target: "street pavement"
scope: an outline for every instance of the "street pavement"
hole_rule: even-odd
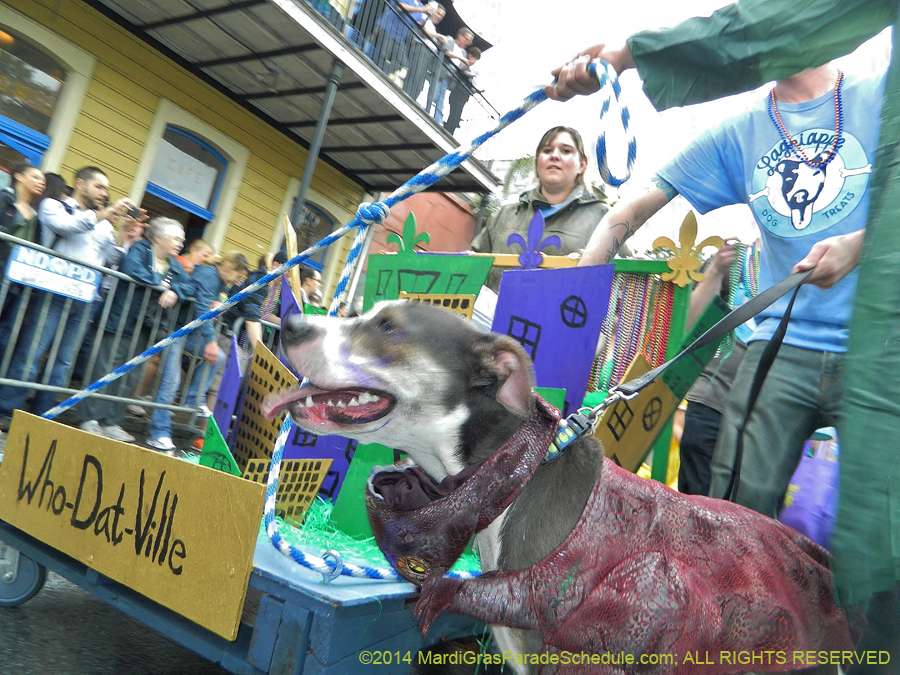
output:
[[[44,588],[32,599],[17,607],[0,607],[0,675],[227,675],[227,671],[156,632],[59,576],[51,573]],[[148,423],[145,419],[127,418],[124,427],[138,437],[138,444],[145,442]],[[175,425],[175,440],[180,448],[188,448],[196,432],[185,425]],[[0,433],[0,460],[5,448],[6,434]],[[63,419],[74,426],[75,419]]]
[[[45,587],[33,598],[20,606],[11,608],[0,607],[0,675],[226,675],[228,671],[210,662],[119,611],[87,592],[54,574],[49,574]]]

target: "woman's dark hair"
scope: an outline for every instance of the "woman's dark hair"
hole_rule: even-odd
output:
[[[11,182],[10,186],[14,189],[17,182],[16,177],[17,174],[22,175],[27,171],[31,169],[35,169],[39,168],[28,162],[23,162],[13,166],[11,173]]]
[[[584,147],[583,141],[578,131],[573,128],[564,126],[556,126],[545,132],[541,138],[536,148],[535,155],[535,173],[537,170],[537,159],[542,149],[549,144],[561,133],[568,133],[572,138],[581,160],[586,160],[587,156]],[[584,173],[580,173],[576,179],[576,184],[584,184]]]
[[[45,173],[45,190],[40,199],[50,198],[55,199],[61,199],[69,194],[68,186],[62,176],[56,173]]]

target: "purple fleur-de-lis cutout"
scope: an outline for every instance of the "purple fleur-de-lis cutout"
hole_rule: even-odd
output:
[[[527,244],[520,234],[516,233],[510,235],[507,241],[507,246],[511,246],[514,242],[522,248],[523,252],[518,259],[523,269],[534,269],[538,267],[543,259],[541,251],[548,246],[561,247],[561,241],[558,235],[553,235],[542,240],[545,224],[543,214],[538,210],[529,224]]]

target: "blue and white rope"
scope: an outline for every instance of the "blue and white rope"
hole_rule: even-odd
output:
[[[355,220],[349,224],[333,232],[320,241],[239,292],[227,301],[192,321],[119,367],[42,415],[45,419],[53,419],[85,398],[121,377],[167,347],[180,338],[190,334],[203,324],[212,320],[260,288],[281,276],[291,268],[309,258],[318,250],[326,247],[352,230],[359,221]]]
[[[135,368],[180,338],[190,334],[201,325],[212,320],[260,288],[267,285],[321,249],[338,240],[354,228],[358,230],[336,288],[329,310],[329,315],[336,315],[356,261],[359,257],[369,227],[386,219],[392,206],[433,185],[464,162],[483,144],[546,99],[546,94],[540,89],[527,96],[519,106],[502,116],[495,127],[454,152],[444,156],[402,185],[382,202],[361,204],[354,220],[280,266],[214,309],[204,314],[44,414],[44,418],[51,419]],[[275,515],[275,501],[284,447],[292,426],[291,418],[287,415],[275,444],[267,483],[264,516],[266,531],[276,549],[305,567],[321,573],[326,580],[331,580],[339,574],[372,579],[399,580],[399,576],[392,569],[361,566],[341,560],[335,552],[328,552],[325,558],[310,555],[288,543],[280,536]],[[620,90],[614,72],[607,66],[600,87],[612,81],[617,102]],[[449,577],[472,578],[481,574],[477,571],[448,572]],[[629,145],[629,175],[636,147],[633,141]],[[623,124],[627,130],[627,109],[623,109]],[[606,143],[604,133],[598,143],[598,161],[600,156],[600,142]],[[601,175],[605,166],[605,158],[601,165]],[[592,71],[596,76],[596,69],[592,63]],[[604,177],[607,182],[615,179]]]
[[[503,116],[494,128],[474,140],[467,146],[445,156],[403,184],[383,201],[373,204],[364,203],[358,209],[356,218],[241,291],[224,303],[186,325],[102,378],[45,413],[43,418],[52,419],[85,398],[119,378],[164,349],[176,340],[189,334],[205,323],[222,314],[249,295],[282,275],[293,267],[309,258],[312,254],[339,239],[355,227],[364,230],[373,224],[384,222],[392,206],[429,187],[454,170],[465,161],[484,143],[547,98],[543,90],[538,90],[525,99],[519,107]],[[350,272],[346,264],[336,291],[337,304],[349,281]],[[358,236],[347,262],[352,263],[359,257],[364,236]]]
[[[626,172],[623,178],[617,178],[610,172],[608,163],[605,127],[601,124],[601,129],[596,146],[596,153],[599,171],[604,182],[618,188],[630,178],[637,153],[637,147],[636,140],[630,128],[630,114],[627,107],[620,102],[621,86],[614,70],[607,62],[597,59],[589,63],[589,70],[598,79],[601,90],[610,89],[612,94],[608,94],[601,107],[600,116],[601,123],[609,112],[613,96],[620,109],[620,115],[621,123],[625,133],[625,139],[627,146],[627,157]],[[599,68],[604,69],[598,73]]]

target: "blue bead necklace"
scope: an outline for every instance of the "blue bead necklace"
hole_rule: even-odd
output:
[[[840,137],[843,123],[841,91],[843,78],[843,72],[839,70],[834,90],[835,112],[835,132],[831,147],[823,158],[817,161],[809,159],[803,149],[795,139],[790,136],[782,120],[777,108],[774,86],[770,93],[768,110],[770,118],[778,130],[782,138],[796,149],[801,161],[805,164],[813,168],[823,167],[830,163],[835,156]]]

